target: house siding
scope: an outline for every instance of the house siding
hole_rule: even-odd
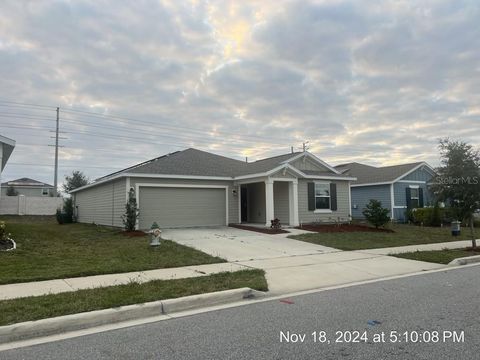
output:
[[[14,188],[18,193],[18,195],[23,195],[29,197],[48,197],[51,193],[53,196],[53,189],[48,187],[26,187],[14,186]],[[5,196],[9,186],[4,185],[1,189],[1,196]],[[46,188],[49,190],[49,195],[42,195],[42,189],[43,189]]]
[[[352,207],[352,218],[357,219],[363,219],[364,217],[362,213],[364,209],[371,199],[374,199],[380,201],[383,207],[389,209],[391,212],[391,192],[390,185],[374,185],[376,186],[351,187]]]
[[[289,164],[300,170],[305,170],[326,171],[331,171],[331,170],[312,161],[311,159],[302,157],[302,158],[295,160]]]
[[[123,226],[121,217],[124,212],[126,200],[126,179],[119,179],[114,181],[103,184],[74,193],[74,202],[77,209],[77,221],[84,223],[93,223],[103,225],[119,227]]]
[[[406,189],[410,186],[418,186],[423,189],[424,202],[424,206],[431,206],[432,197],[426,185],[427,184],[411,184],[398,182],[394,184],[394,198],[395,206],[407,206],[406,199]]]
[[[431,173],[424,170],[420,168],[409,174],[401,179],[402,180],[415,181],[422,181],[429,182],[432,178],[432,177]]]
[[[313,182],[316,180],[311,180],[299,179],[298,186],[298,203],[299,221],[302,223],[306,223],[320,221],[328,222],[343,221],[348,221],[349,217],[349,192],[348,181],[331,181],[337,185],[337,210],[330,213],[316,213],[308,210],[308,182]],[[320,179],[317,181],[325,181]]]
[[[274,217],[279,219],[281,224],[289,224],[289,182],[274,182],[273,188],[274,194]]]
[[[228,223],[239,223],[239,186],[234,186],[233,181],[211,180],[177,179],[146,178],[138,177],[130,177],[130,186],[136,189],[136,184],[140,183],[157,184],[167,184],[190,185],[211,185],[228,186],[227,192],[228,194]],[[232,190],[237,188],[237,195],[234,195]],[[140,212],[141,210],[141,203],[140,205]]]

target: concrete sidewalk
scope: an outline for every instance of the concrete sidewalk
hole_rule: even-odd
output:
[[[244,259],[226,263],[212,264],[103,275],[23,283],[0,285],[0,300],[59,293],[99,287],[119,285],[135,281],[140,283],[155,280],[165,280],[205,276],[221,272],[230,272],[255,268],[265,270],[269,288],[269,294],[277,295],[355,282],[442,268],[444,265],[391,257],[389,254],[422,250],[440,250],[446,248],[462,248],[470,245],[471,241],[464,241],[351,251],[343,251],[286,238],[284,234],[264,236],[242,236],[240,241],[234,235],[230,241],[220,233],[216,235],[227,244],[222,250],[230,253],[235,245],[241,244],[235,255],[242,254]],[[208,243],[201,239],[196,245]],[[266,258],[262,251],[269,253]],[[210,250],[211,254],[217,250]],[[253,243],[259,241],[258,245]],[[278,248],[274,249],[275,244]]]
[[[0,285],[0,300],[11,299],[30,296],[36,296],[75,291],[85,289],[118,285],[127,284],[133,281],[141,283],[156,280],[166,280],[206,276],[217,273],[224,272],[230,272],[248,269],[240,264],[228,263],[219,263],[217,264],[211,264],[173,268],[169,268],[152,270],[135,272],[111,274],[83,277],[72,278],[12,284]]]

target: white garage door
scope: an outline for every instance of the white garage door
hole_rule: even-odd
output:
[[[139,225],[140,229],[149,229],[154,221],[161,227],[159,228],[170,228],[204,226],[217,226],[226,224],[226,192],[225,188],[200,188],[166,187],[140,187],[139,204]]]

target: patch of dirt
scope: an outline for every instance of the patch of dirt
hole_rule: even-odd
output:
[[[478,246],[475,248],[469,247],[465,248],[465,251],[477,253],[480,255],[480,246]]]
[[[288,231],[280,229],[263,228],[251,226],[236,224],[229,224],[230,227],[257,232],[267,234],[274,234],[289,233]]]
[[[395,232],[391,229],[380,228],[378,229],[364,225],[356,224],[321,224],[323,225],[317,224],[304,224],[301,226],[295,228],[299,229],[321,233],[326,233],[349,232],[376,232],[393,233]]]
[[[13,248],[13,243],[9,240],[0,240],[0,251],[5,251]]]
[[[146,235],[148,235],[144,232],[139,230],[134,230],[136,231],[120,231],[119,233],[125,236],[132,237],[142,237]]]

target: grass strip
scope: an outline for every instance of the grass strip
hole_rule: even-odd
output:
[[[394,233],[372,232],[352,232],[330,233],[312,233],[297,235],[291,235],[289,238],[343,250],[356,250],[393,247],[411,245],[427,244],[445,242],[464,240],[468,240],[470,236],[467,231],[462,231],[461,235],[457,237],[451,236],[450,229],[446,228],[425,227],[402,224],[399,224],[389,227],[395,231]]]
[[[199,294],[245,287],[261,291],[267,291],[268,287],[263,270],[243,270],[235,272],[225,272],[202,277],[168,280],[157,280],[144,283],[133,283],[122,285],[82,290],[64,293],[7,300],[0,301],[0,326],[21,322],[36,320],[53,317],[129,305]]]
[[[442,249],[444,250],[432,251],[420,251],[404,253],[397,254],[391,255],[396,257],[401,258],[420,261],[443,264],[447,264],[454,260],[454,259],[473,256],[476,255],[480,255],[480,251],[474,252],[469,250],[461,249]]]

